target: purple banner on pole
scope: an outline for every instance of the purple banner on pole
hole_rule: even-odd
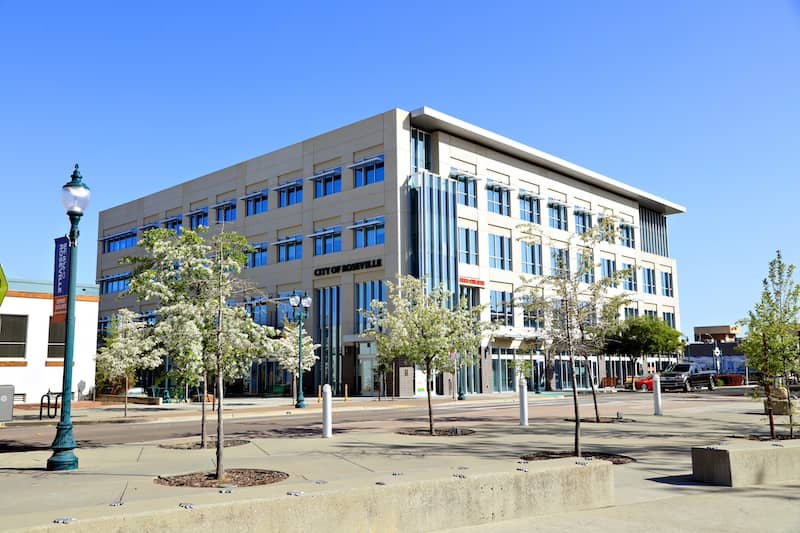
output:
[[[67,309],[67,301],[69,285],[70,247],[69,240],[66,236],[55,239],[55,252],[54,275],[53,298],[53,323],[62,323],[66,321]]]

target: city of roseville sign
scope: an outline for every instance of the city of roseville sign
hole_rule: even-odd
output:
[[[379,259],[374,259],[347,264],[341,265],[336,265],[328,267],[321,267],[314,270],[314,276],[323,276],[345,272],[382,267],[382,259],[378,258]]]

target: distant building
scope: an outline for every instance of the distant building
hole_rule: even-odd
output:
[[[737,349],[739,342],[737,335],[741,332],[739,325],[724,325],[722,326],[702,326],[694,328],[694,342],[686,345],[685,350],[685,357],[702,365],[711,370],[716,370],[722,373],[728,373],[745,374],[745,356]]]
[[[9,279],[9,290],[0,307],[0,384],[13,384],[18,402],[37,403],[47,391],[61,392],[62,388],[65,333],[65,323],[52,323],[53,304],[52,282],[38,282]],[[95,358],[97,342],[97,323],[99,296],[97,285],[79,285],[77,287],[73,382],[73,392],[75,401],[90,396],[95,384]]]

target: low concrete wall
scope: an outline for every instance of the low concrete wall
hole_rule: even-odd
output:
[[[180,509],[84,520],[79,521],[80,530],[111,531],[176,531],[275,532],[286,533],[311,531],[340,532],[421,532],[488,523],[546,513],[571,512],[575,510],[608,506],[614,503],[614,482],[611,462],[591,461],[580,467],[573,458],[547,461],[551,465],[532,465],[529,472],[511,472],[471,475],[467,472],[464,479],[454,477],[405,483],[390,481],[386,486],[375,485],[335,492],[319,492],[298,496],[246,500],[197,506],[190,511]],[[49,526],[36,531],[63,531],[63,526]]]
[[[788,406],[789,408],[789,402],[785,399],[773,399],[772,402],[773,411],[773,415],[788,415],[789,413]],[[800,404],[797,400],[791,399],[792,414],[794,415],[798,414],[798,407]],[[763,400],[764,410],[764,414],[768,414],[768,408],[766,399]]]
[[[162,405],[163,400],[159,397],[128,396],[128,404]],[[96,395],[96,401],[103,403],[124,403],[125,399],[123,395],[101,395]]]
[[[769,442],[765,441],[743,441],[716,447],[692,448],[692,460],[693,478],[698,481],[734,487],[765,484],[796,480],[800,480],[800,442],[794,441]]]

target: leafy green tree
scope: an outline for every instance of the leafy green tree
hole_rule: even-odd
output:
[[[276,330],[256,324],[241,307],[230,307],[227,303],[242,286],[236,277],[245,263],[248,244],[243,236],[233,233],[220,233],[206,239],[198,232],[185,229],[179,236],[172,230],[154,229],[145,233],[139,245],[146,255],[126,258],[122,261],[135,267],[129,289],[141,302],[157,302],[159,319],[154,329],[160,352],[171,356],[182,378],[191,383],[203,382],[203,401],[201,423],[201,446],[206,447],[206,417],[205,400],[209,375],[216,376],[217,428],[217,453],[216,478],[224,479],[223,382],[245,376],[254,360],[274,354]]]
[[[369,328],[364,334],[375,342],[380,362],[387,363],[402,359],[425,369],[430,434],[434,435],[434,422],[431,399],[431,381],[434,371],[454,371],[454,359],[451,354],[470,354],[478,351],[482,332],[482,324],[477,320],[479,308],[470,309],[465,299],[456,299],[441,286],[428,290],[424,282],[411,276],[398,277],[397,283],[387,282],[388,302],[373,300],[369,309],[363,310]]]
[[[129,380],[134,377],[137,370],[156,368],[161,364],[161,358],[158,353],[154,352],[155,340],[151,332],[140,316],[127,309],[122,308],[112,318],[109,328],[109,335],[105,340],[105,344],[97,351],[96,362],[98,373],[105,378],[110,379],[124,378],[124,416],[127,416]]]
[[[621,270],[604,277],[596,277],[595,255],[601,248],[603,242],[613,242],[619,232],[618,221],[609,215],[601,219],[598,225],[577,236],[579,242],[551,242],[555,260],[555,267],[548,274],[541,276],[523,276],[522,284],[518,290],[519,299],[530,311],[544,314],[548,350],[567,354],[570,361],[570,373],[575,421],[574,438],[574,454],[581,457],[581,442],[580,433],[581,421],[575,371],[578,357],[584,357],[593,396],[596,420],[599,420],[595,386],[589,357],[598,354],[617,321],[619,309],[629,298],[624,294],[613,294],[609,290],[616,287],[628,272]],[[521,241],[529,243],[541,243],[545,238],[539,225],[523,225]],[[577,263],[571,268],[569,260],[572,251],[576,252]]]
[[[643,316],[630,318],[621,323],[617,331],[610,335],[608,339],[608,350],[614,353],[631,355],[642,359],[645,354],[656,354],[677,353],[682,351],[683,343],[681,339],[681,333],[662,320],[654,317]]]
[[[794,280],[795,265],[784,263],[779,249],[774,259],[770,261],[767,276],[762,282],[762,291],[760,300],[740,323],[747,327],[747,335],[738,348],[745,354],[747,366],[760,372],[763,387],[765,391],[771,436],[776,439],[774,424],[771,387],[778,376],[786,377],[798,371],[798,317],[800,313],[800,287]],[[790,397],[787,393],[790,433],[793,437],[793,417]]]

